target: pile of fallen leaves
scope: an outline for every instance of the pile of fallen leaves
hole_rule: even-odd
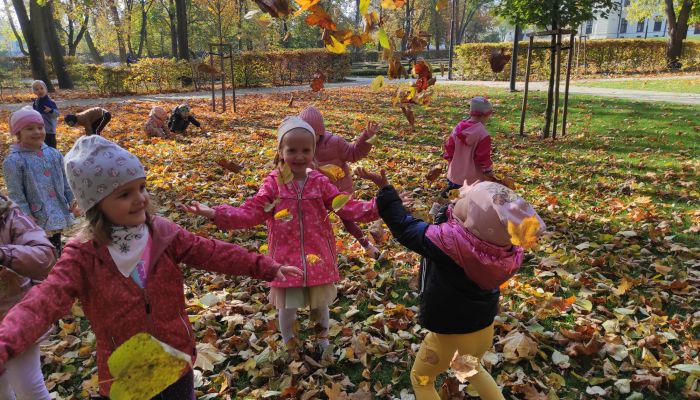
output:
[[[276,145],[275,129],[284,115],[295,114],[311,103],[323,112],[328,130],[352,140],[370,119],[381,123],[381,133],[369,157],[356,165],[372,168],[385,167],[394,186],[414,192],[413,213],[425,217],[444,180],[439,172],[441,143],[464,114],[470,96],[488,94],[498,112],[488,127],[494,138],[496,172],[515,181],[517,190],[536,207],[549,228],[538,249],[530,252],[519,274],[504,285],[501,313],[496,317],[494,346],[481,360],[509,396],[534,400],[564,398],[698,398],[699,358],[700,209],[698,184],[700,125],[689,107],[658,105],[647,107],[621,101],[572,97],[569,134],[556,142],[514,136],[519,104],[517,95],[482,88],[438,87],[433,102],[421,109],[414,128],[409,130],[401,113],[390,104],[395,87],[327,89],[322,100],[310,92],[296,92],[291,106],[288,94],[241,96],[237,115],[212,113],[206,101],[189,102],[202,125],[176,141],[145,137],[141,129],[152,104],[144,102],[108,103],[114,118],[104,133],[137,155],[148,168],[148,184],[161,214],[197,233],[231,241],[261,252],[267,251],[265,227],[231,233],[218,231],[206,220],[177,211],[176,204],[193,200],[237,205],[255,192],[272,166]],[[256,281],[185,269],[188,312],[197,336],[196,388],[199,399],[239,398],[325,398],[334,399],[413,398],[408,373],[425,332],[416,322],[418,256],[397,244],[379,222],[363,226],[386,255],[375,264],[336,221],[341,279],[338,300],[331,306],[330,349],[323,354],[316,350],[307,311],[299,319],[301,357],[290,359],[277,331],[275,310],[267,303],[265,286]],[[97,390],[94,338],[78,304],[72,315],[58,322],[56,332],[42,346],[47,384],[59,399],[83,398]],[[472,392],[451,372],[439,380],[443,398],[462,399]],[[59,148],[66,153],[79,131],[59,126]],[[356,182],[358,198],[371,198],[375,189],[365,182]],[[543,107],[543,97],[536,93],[532,102],[533,116]],[[0,129],[7,131],[7,112],[0,112]],[[531,132],[542,122],[533,117],[527,127]]]

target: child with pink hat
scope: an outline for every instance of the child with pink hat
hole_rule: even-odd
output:
[[[444,206],[437,215],[435,225],[415,218],[403,207],[400,196],[387,180],[383,170],[381,175],[358,169],[358,176],[371,180],[381,189],[377,192],[376,202],[380,216],[400,243],[423,256],[420,275],[420,311],[418,317],[420,325],[430,331],[426,336],[417,354],[410,377],[417,400],[439,399],[434,386],[436,376],[445,371],[456,353],[463,355],[467,354],[480,359],[492,345],[494,319],[498,312],[499,286],[515,274],[522,263],[523,247],[511,245],[518,242],[509,235],[509,224],[519,225],[525,221],[535,224],[534,239],[541,233],[546,227],[531,205],[507,187],[494,182],[481,182],[462,188],[460,196],[454,204]],[[501,391],[489,373],[479,364],[476,374],[467,378],[482,399],[504,399]]]
[[[356,162],[366,157],[372,148],[371,139],[377,134],[378,126],[375,122],[369,122],[364,130],[354,143],[349,143],[342,137],[326,131],[323,117],[320,111],[312,106],[307,106],[298,116],[313,127],[316,139],[315,162],[322,172],[325,165],[334,165],[342,169],[343,176],[336,178],[328,176],[334,185],[340,190],[350,194],[354,192],[352,177],[349,170],[348,162]],[[361,245],[369,256],[373,258],[378,258],[380,254],[379,250],[373,245],[355,222],[347,219],[341,218],[344,227]]]
[[[443,157],[449,162],[447,178],[448,187],[441,192],[442,197],[447,197],[447,193],[451,190],[460,188],[464,183],[471,185],[480,181],[494,181],[494,176],[492,168],[493,163],[491,159],[492,145],[491,137],[485,127],[485,123],[489,120],[493,112],[492,104],[485,97],[477,96],[470,100],[469,118],[461,121],[456,125],[444,146],[445,151]]]

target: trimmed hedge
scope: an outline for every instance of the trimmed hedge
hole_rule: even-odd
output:
[[[103,64],[99,65],[79,63],[72,57],[68,63],[70,72],[77,85],[95,88],[102,94],[117,93],[172,90],[194,81],[202,88],[207,88],[211,78],[210,75],[198,71],[197,67],[203,60],[188,61],[163,58],[142,58],[136,63],[129,66],[125,65]],[[234,53],[234,73],[237,87],[274,86],[309,83],[317,71],[322,71],[330,82],[341,80],[350,73],[350,58],[347,54],[339,55],[330,53],[323,49],[301,49],[264,52],[252,52]],[[25,79],[31,79],[28,57],[0,58],[0,65],[6,71],[5,78],[16,84]],[[226,60],[224,70],[228,83],[230,83],[230,60]],[[220,67],[218,57],[213,64],[216,69]],[[50,59],[46,64],[51,66]],[[50,75],[55,76],[50,69]]]
[[[645,39],[608,39],[604,40],[589,40],[586,44],[586,62],[585,75],[604,74],[655,73],[667,71],[665,54],[667,46],[665,41]],[[456,46],[454,67],[456,75],[462,79],[479,79],[509,80],[510,64],[500,73],[492,73],[488,60],[492,49],[505,48],[509,53],[513,45],[505,43],[470,43]],[[550,50],[546,49],[538,49],[532,51],[531,68],[531,79],[548,79]],[[700,70],[700,42],[685,41],[683,46],[682,67],[684,71]],[[582,47],[577,46],[572,63],[572,76],[584,76],[584,64]],[[518,62],[518,76],[524,78],[527,55],[527,41],[519,42]],[[562,52],[562,71],[565,71],[567,52]],[[535,45],[548,45],[549,41],[536,41]],[[578,69],[576,62],[578,55]]]

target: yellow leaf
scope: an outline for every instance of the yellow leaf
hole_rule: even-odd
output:
[[[326,175],[330,180],[334,182],[341,178],[345,176],[343,169],[336,165],[332,164],[327,164],[319,167],[319,171]]]
[[[382,0],[381,3],[381,7],[390,10],[399,9],[404,6],[406,0]]]
[[[334,36],[330,36],[330,38],[332,42],[332,44],[328,44],[326,45],[326,49],[330,52],[336,54],[344,54],[346,51],[346,45],[343,43],[337,40]]]
[[[370,86],[371,89],[376,91],[381,89],[384,85],[384,76],[381,76],[381,75],[374,78]]]
[[[291,214],[289,212],[287,208],[281,210],[274,214],[274,219],[280,220],[287,221],[291,220],[293,218]]]
[[[380,28],[378,32],[378,39],[380,43],[381,46],[386,49],[390,49],[391,48],[388,36],[384,28]]]
[[[293,16],[293,17],[297,17],[298,16],[313,6],[317,4],[321,0],[295,0],[295,1],[300,7],[300,9],[295,12]]]
[[[319,261],[320,261],[320,257],[314,254],[310,254],[306,255],[306,260],[308,263],[313,265],[314,264]]]
[[[446,8],[448,4],[448,1],[446,0],[438,0],[435,7],[436,11],[439,11]]]
[[[511,243],[514,245],[523,247],[525,249],[530,249],[536,245],[538,238],[538,232],[541,227],[539,222],[536,216],[524,218],[520,225],[516,225],[510,221],[508,221],[508,232],[511,237]]]
[[[453,201],[459,198],[460,194],[460,191],[457,189],[453,189],[449,191],[447,195],[448,196],[448,200]]]
[[[408,91],[408,95],[406,97],[406,101],[410,101],[411,100],[415,97],[416,93],[416,91],[415,87],[410,87]]]
[[[625,293],[626,293],[628,289],[629,289],[634,285],[627,278],[623,278],[622,281],[618,287],[613,289],[613,291],[617,296],[621,296]]]
[[[419,375],[414,372],[414,376],[419,386],[427,386],[430,380],[429,376]]]
[[[278,179],[278,183],[282,185],[285,185],[291,182],[293,178],[293,174],[288,164],[286,163],[285,162],[279,170]]]
[[[118,347],[110,356],[108,360],[108,365],[110,373],[114,379],[109,395],[112,400],[139,400],[152,398],[178,380],[183,369],[192,362],[190,356],[166,344],[159,341],[147,333],[138,333]]]
[[[367,14],[367,11],[370,4],[370,0],[360,0],[359,3],[359,5],[360,15],[364,15]]]
[[[268,251],[268,244],[264,244],[259,247],[258,252],[262,254],[266,254]]]
[[[346,203],[351,199],[350,195],[346,194],[338,194],[332,201],[332,206],[333,210],[337,212],[338,211],[344,207]]]

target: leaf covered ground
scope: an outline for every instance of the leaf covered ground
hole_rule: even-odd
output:
[[[255,192],[271,168],[275,152],[275,130],[284,115],[295,114],[311,103],[323,111],[328,130],[352,139],[370,118],[383,125],[377,145],[359,166],[387,168],[392,184],[414,193],[413,212],[426,218],[433,198],[442,187],[442,178],[430,183],[424,176],[441,162],[441,143],[464,114],[470,96],[486,94],[495,104],[496,115],[488,127],[494,139],[496,171],[515,180],[519,192],[534,205],[548,225],[548,233],[504,290],[493,348],[482,359],[509,397],[530,399],[629,398],[698,398],[700,334],[700,218],[698,176],[700,165],[700,121],[694,108],[676,105],[626,102],[622,100],[572,96],[567,136],[553,142],[538,138],[544,97],[535,92],[530,105],[527,139],[516,136],[521,95],[486,88],[438,85],[433,104],[416,110],[416,128],[410,131],[400,111],[390,105],[394,89],[347,88],[323,91],[320,100],[315,94],[296,92],[290,107],[290,94],[250,95],[238,98],[239,115],[212,113],[206,101],[190,102],[203,127],[178,141],[144,138],[141,127],[152,104],[135,102],[106,104],[114,116],[105,133],[139,156],[148,168],[148,184],[162,214],[200,234],[228,240],[265,252],[265,227],[232,233],[220,232],[204,220],[176,210],[176,203],[197,200],[211,204],[238,203]],[[238,398],[328,398],[333,399],[412,398],[408,371],[425,332],[416,324],[418,256],[399,246],[379,224],[366,225],[387,255],[374,264],[336,222],[341,275],[338,300],[331,307],[332,354],[316,355],[312,347],[313,330],[303,313],[300,328],[308,356],[290,363],[277,333],[274,310],[267,304],[265,287],[252,280],[185,269],[187,308],[198,338],[197,387],[199,399]],[[94,336],[77,305],[43,347],[47,385],[63,399],[83,398],[96,388]],[[446,398],[459,399],[468,396],[453,377],[440,380]],[[79,132],[60,126],[59,147],[65,153]],[[228,172],[216,162],[222,159],[242,164],[242,172]],[[370,198],[375,190],[363,182],[356,182],[359,198]],[[7,112],[1,112],[0,129],[6,130]]]

